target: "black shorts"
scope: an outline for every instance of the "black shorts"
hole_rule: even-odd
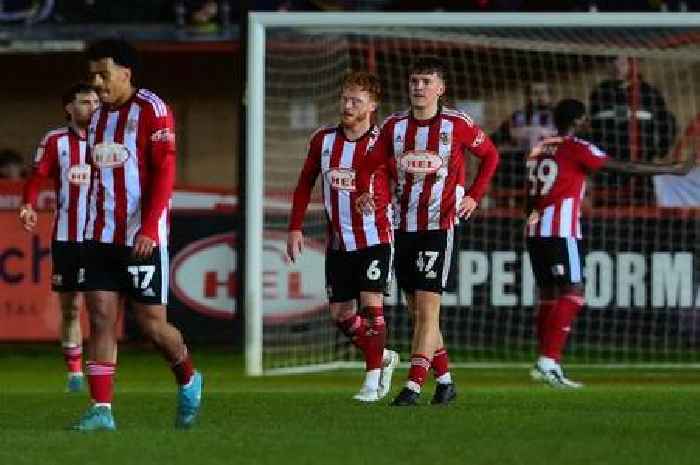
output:
[[[454,243],[454,229],[444,230],[423,231],[415,232],[395,232],[395,245],[396,251],[395,268],[397,283],[400,289],[408,293],[412,293],[417,290],[439,293],[450,290]]]
[[[580,284],[582,281],[581,256],[581,248],[580,241],[574,238],[566,238],[549,237],[545,238],[527,238],[527,248],[538,288],[550,288],[555,286]]]
[[[84,246],[85,279],[84,290],[89,291],[95,291],[99,290],[119,292],[136,302],[154,305],[167,304],[168,292],[168,261],[167,249],[155,247],[151,256],[145,259],[138,260],[132,256],[132,247],[89,241]]]
[[[359,297],[360,292],[372,292],[383,293],[391,279],[390,275],[393,250],[391,244],[381,244],[363,249],[348,252],[344,251],[328,250],[326,256],[325,272],[326,278],[326,286],[329,302],[333,303],[349,301]]]
[[[52,290],[56,292],[78,292],[82,291],[85,277],[85,270],[83,266],[82,251],[82,243],[70,241],[57,241],[53,240],[51,246],[52,268]]]

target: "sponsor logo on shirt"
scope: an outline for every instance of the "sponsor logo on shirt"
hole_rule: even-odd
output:
[[[168,128],[164,128],[154,132],[151,136],[151,142],[158,142],[173,143],[175,140],[175,136],[173,132]]]
[[[109,142],[105,143],[104,142],[96,145],[93,151],[93,160],[96,165],[101,168],[111,168],[123,166],[126,161],[129,157],[129,149],[122,144]]]
[[[78,164],[70,167],[68,174],[68,179],[69,183],[76,185],[87,185],[90,181],[91,169],[90,165],[84,164]]]
[[[355,171],[350,169],[332,169],[328,171],[328,177],[331,187],[336,190],[347,191],[355,192]]]
[[[483,131],[479,131],[472,144],[473,145],[471,146],[475,148],[481,145],[484,141],[485,139],[485,134]]]
[[[412,174],[422,175],[436,173],[443,165],[443,159],[434,152],[425,150],[418,150],[406,152],[400,157],[400,166],[405,171]]]

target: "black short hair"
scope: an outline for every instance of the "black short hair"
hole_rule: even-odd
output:
[[[5,149],[0,149],[0,167],[2,167],[13,164],[24,165],[24,160],[20,153],[12,149],[7,148]]]
[[[436,56],[421,56],[412,65],[409,71],[409,75],[416,74],[435,74],[443,80],[445,79],[446,73],[446,68],[442,60]]]
[[[132,76],[138,73],[139,64],[138,55],[134,47],[128,42],[122,39],[104,39],[98,41],[92,42],[87,48],[85,52],[85,58],[89,61],[96,61],[105,58],[110,58],[118,65],[129,68],[132,72]]]
[[[83,82],[79,82],[74,84],[65,91],[62,96],[62,103],[64,107],[75,99],[78,94],[92,92],[96,92],[96,89],[91,85],[87,83]]]
[[[553,117],[555,126],[560,134],[567,132],[571,127],[575,120],[586,114],[586,108],[584,103],[575,99],[563,99],[558,103],[554,109],[554,113]]]

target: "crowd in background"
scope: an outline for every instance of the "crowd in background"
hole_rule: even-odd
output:
[[[248,2],[237,0],[15,0],[0,0],[0,20],[18,22],[90,23],[175,22],[180,25],[230,24],[238,22],[244,3],[250,10],[265,11],[480,11],[486,12],[525,11],[579,12],[596,11],[650,12],[659,11],[700,11],[700,0],[453,0],[250,0]]]
[[[611,78],[598,84],[591,91],[588,104],[592,120],[591,140],[616,159],[653,162],[672,156],[679,157],[686,156],[682,152],[696,152],[700,124],[692,123],[686,128],[679,128],[673,115],[667,109],[662,92],[646,82],[636,72],[636,65],[625,56],[611,62]],[[40,21],[72,24],[144,22],[149,23],[170,21],[180,26],[214,30],[237,22],[245,3],[238,0],[57,0],[0,0],[0,18],[9,21]],[[584,0],[256,0],[246,3],[250,9],[265,11],[412,11],[684,11],[700,9],[700,0],[642,0],[630,1]],[[555,132],[552,117],[553,103],[549,83],[534,81],[524,87],[524,107],[513,112],[511,116],[499,126],[492,136],[503,156],[504,172],[519,173],[524,157],[534,144]],[[605,204],[653,203],[655,195],[666,203],[677,201],[682,203],[689,197],[692,204],[700,204],[700,173],[697,169],[686,178],[687,186],[680,191],[678,179],[664,180],[661,176],[652,182],[642,182],[615,175],[601,175],[596,178],[596,187],[615,193],[605,197]],[[22,155],[3,149],[0,153],[0,178],[20,178],[24,169]],[[632,80],[639,92],[637,114],[628,113],[629,90]],[[502,177],[499,188],[518,189],[523,179],[510,175]],[[636,141],[629,139],[630,118],[636,118],[639,127]],[[677,142],[677,134],[685,129],[685,135]]]

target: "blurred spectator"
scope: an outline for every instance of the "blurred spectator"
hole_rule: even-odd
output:
[[[54,17],[57,22],[74,23],[147,23],[172,22],[174,17],[174,0],[56,0],[56,7]]]
[[[639,73],[637,60],[626,56],[619,56],[610,62],[611,79],[602,82],[596,86],[590,96],[590,107],[592,134],[592,141],[606,151],[610,156],[623,161],[635,160],[649,162],[666,155],[676,134],[676,125],[674,116],[668,111],[662,94],[654,87],[643,80]],[[617,203],[624,202],[624,197],[642,203],[653,199],[651,180],[631,182],[629,177],[617,175],[601,175],[598,179],[600,186],[615,189],[617,194]]]
[[[655,192],[658,206],[667,207],[700,207],[700,167],[695,166],[690,173],[684,176],[658,176],[654,177]],[[685,132],[673,150],[672,160],[680,160],[690,156],[696,160],[696,165],[700,158],[700,112],[688,126]]]
[[[0,179],[13,180],[22,180],[25,174],[25,165],[22,156],[14,150],[10,149],[0,150]]]
[[[0,21],[7,22],[24,22],[33,23],[43,21],[50,17],[53,12],[54,6],[54,0],[0,0]]]
[[[507,145],[514,149],[519,149],[525,152],[529,150],[545,137],[556,135],[556,130],[553,123],[551,96],[549,84],[545,82],[532,82],[525,87],[525,108],[516,111],[505,121],[499,127],[495,133],[491,135],[492,140],[500,149],[502,145]]]
[[[541,81],[535,81],[526,85],[524,89],[524,107],[516,111],[507,119],[498,128],[490,137],[497,146],[502,159],[494,178],[493,183],[505,192],[509,190],[517,190],[526,184],[526,171],[524,161],[531,148],[544,138],[555,135],[556,131],[553,121],[552,112],[553,108],[549,84]],[[520,205],[521,198],[511,195],[506,195],[501,198],[505,203],[496,200],[496,205],[515,207]]]

